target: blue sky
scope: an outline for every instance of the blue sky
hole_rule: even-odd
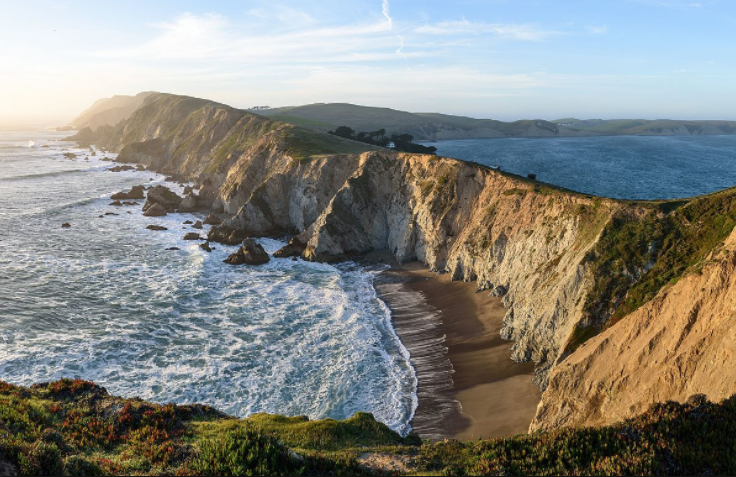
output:
[[[303,1],[124,1],[1,1],[0,13],[0,121],[66,121],[99,97],[153,90],[207,97],[239,107],[266,104],[276,106],[321,102],[346,102],[416,111],[432,111],[498,119],[579,117],[584,118],[649,118],[736,119],[736,2],[724,0],[561,0],[409,1],[403,0]]]

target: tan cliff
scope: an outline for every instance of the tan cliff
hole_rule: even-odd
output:
[[[671,400],[685,402],[695,394],[704,394],[711,400],[718,402],[736,393],[736,360],[734,356],[736,339],[736,232],[734,232],[700,269],[687,274],[676,283],[664,289],[651,301],[604,332],[588,341],[554,369],[530,430],[549,429],[565,426],[594,426],[612,423],[642,413],[653,403]]]
[[[532,429],[566,425],[588,425],[601,419],[618,420],[656,400],[676,399],[697,392],[720,396],[698,366],[691,374],[671,375],[671,387],[640,383],[650,394],[637,392],[636,378],[649,363],[629,349],[622,350],[609,343],[628,345],[635,338],[628,324],[668,297],[674,287],[664,286],[681,278],[676,287],[691,280],[689,272],[731,232],[736,214],[731,193],[696,200],[665,203],[630,203],[582,195],[486,168],[477,164],[428,155],[403,154],[307,130],[205,100],[162,94],[153,95],[122,124],[81,131],[74,139],[120,151],[119,160],[136,163],[198,183],[201,202],[232,217],[211,232],[210,238],[257,236],[290,236],[294,239],[281,253],[322,261],[340,260],[375,250],[389,250],[401,263],[417,259],[433,270],[450,274],[455,280],[476,281],[479,289],[503,295],[507,311],[501,336],[513,341],[510,358],[537,363],[537,383],[546,390]],[[695,287],[670,307],[678,310],[704,299],[708,286]],[[657,336],[669,343],[685,326],[672,317]],[[627,399],[606,399],[602,393],[588,395],[598,385],[620,387]],[[678,363],[675,354],[656,358],[664,370]],[[668,316],[666,309],[649,312]],[[718,224],[717,234],[708,232]]]

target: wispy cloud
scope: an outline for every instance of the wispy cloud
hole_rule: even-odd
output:
[[[683,9],[698,8],[702,8],[714,5],[720,2],[717,0],[702,0],[698,1],[684,0],[628,0],[626,1],[661,7]]]
[[[554,36],[564,35],[567,32],[545,29],[533,24],[508,24],[473,22],[463,19],[462,20],[444,21],[433,24],[428,24],[415,28],[415,33],[438,35],[469,35],[490,34],[498,37],[516,40],[529,41],[541,41]]]
[[[607,25],[591,25],[586,27],[586,31],[591,34],[596,35],[600,35],[604,34],[608,32],[609,28]]]

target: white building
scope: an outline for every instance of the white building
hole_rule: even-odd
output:
[[[396,148],[396,146],[394,142],[392,141],[390,141],[387,145],[386,147],[391,148]]]

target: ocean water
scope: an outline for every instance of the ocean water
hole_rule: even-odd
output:
[[[236,248],[217,245],[211,255],[181,238],[188,229],[182,222],[198,218],[190,214],[174,214],[160,218],[143,218],[140,207],[110,207],[110,194],[138,184],[160,184],[164,177],[150,172],[109,172],[112,163],[100,161],[103,154],[83,160],[90,153],[57,140],[70,133],[0,131],[0,374],[0,380],[24,385],[66,377],[93,380],[115,394],[140,397],[157,402],[207,403],[237,417],[263,412],[343,419],[359,411],[369,412],[401,434],[408,432],[416,404],[417,379],[406,352],[391,326],[390,312],[372,287],[376,271],[349,262],[335,266],[276,258],[263,267],[234,267],[221,262]],[[284,244],[265,238],[261,242],[270,253]],[[170,230],[156,233],[144,229],[149,224],[163,225]],[[76,161],[62,158],[64,150],[82,154]],[[73,226],[62,230],[65,221]]]
[[[691,197],[716,191],[736,185],[736,136],[664,136],[660,137],[616,136],[612,137],[557,138],[513,138],[440,141],[430,144],[438,148],[437,154],[480,163],[489,166],[498,165],[504,170],[525,176],[530,173],[537,174],[538,180],[581,192],[607,197],[629,199],[667,199]]]

